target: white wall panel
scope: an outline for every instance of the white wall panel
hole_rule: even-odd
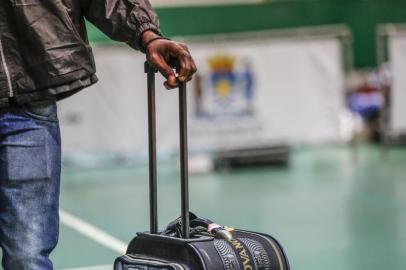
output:
[[[399,35],[390,37],[389,42],[389,52],[390,62],[393,80],[391,95],[390,118],[389,123],[390,131],[394,133],[406,133],[406,78],[405,74],[406,68],[406,33],[403,35]]]
[[[190,146],[191,150],[206,150],[249,145],[262,145],[282,141],[294,144],[331,142],[343,141],[341,116],[344,110],[344,77],[340,41],[334,38],[296,39],[269,39],[247,41],[211,42],[195,42],[190,44],[191,50],[198,64],[200,82],[193,80],[189,86],[189,100]],[[65,154],[93,153],[115,153],[120,154],[147,153],[147,127],[146,82],[143,67],[144,56],[126,47],[95,47],[95,53],[100,83],[60,103],[60,119],[62,124],[63,146]],[[167,91],[160,87],[163,81],[161,77],[157,83],[158,145],[160,151],[169,153],[177,149],[178,142],[177,101],[177,90]],[[216,65],[210,65],[209,59],[216,59]]]

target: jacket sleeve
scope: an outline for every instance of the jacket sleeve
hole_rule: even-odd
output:
[[[82,0],[82,10],[86,19],[92,23],[112,39],[118,41],[125,42],[137,50],[143,50],[140,41],[142,33],[149,29],[160,35],[160,27],[158,17],[148,0]]]

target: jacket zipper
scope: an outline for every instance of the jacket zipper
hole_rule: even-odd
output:
[[[14,95],[13,89],[12,86],[10,73],[6,62],[4,50],[2,43],[1,37],[0,39],[0,54],[1,60],[6,77],[8,86],[8,91],[9,97],[13,97]]]

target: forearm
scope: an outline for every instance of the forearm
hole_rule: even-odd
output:
[[[143,48],[142,43],[144,36],[149,37],[155,32],[155,34],[160,33],[159,22],[158,18],[148,0],[82,0],[82,7],[85,17],[111,38],[118,41],[125,42],[134,48],[139,50]]]

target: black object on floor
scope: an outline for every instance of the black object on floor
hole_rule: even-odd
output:
[[[114,266],[116,270],[179,270],[183,269],[194,270],[289,270],[288,260],[280,244],[271,236],[259,233],[230,228],[216,224],[210,220],[198,217],[189,212],[188,183],[187,122],[186,83],[180,83],[179,92],[180,139],[181,153],[181,211],[181,217],[170,223],[165,231],[158,233],[157,200],[156,162],[155,91],[155,76],[156,70],[145,62],[145,71],[148,75],[149,134],[150,170],[150,217],[151,225],[150,232],[140,233],[131,241],[126,254],[116,259]]]
[[[389,134],[384,136],[383,144],[386,146],[401,147],[405,147],[406,145],[406,133],[400,133],[398,134]]]
[[[248,148],[244,148],[228,150],[224,150],[220,151],[215,154],[214,162],[214,166],[216,170],[220,170],[240,168],[255,167],[263,167],[267,166],[278,167],[288,167],[290,160],[290,154],[291,148],[287,145],[274,145],[270,146],[265,146]]]

